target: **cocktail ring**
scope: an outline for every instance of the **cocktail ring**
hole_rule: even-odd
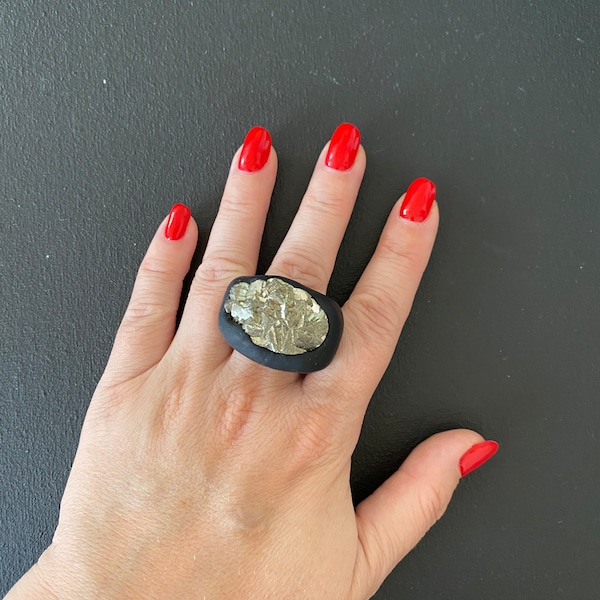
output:
[[[279,370],[301,373],[309,373],[323,369],[332,361],[340,342],[343,329],[343,316],[340,306],[332,299],[295,281],[284,277],[263,275],[236,278],[229,285],[224,296],[219,316],[219,328],[230,346],[248,358],[262,365]]]

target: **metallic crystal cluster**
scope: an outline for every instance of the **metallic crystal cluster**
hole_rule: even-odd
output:
[[[327,315],[311,295],[301,288],[297,288],[280,279],[273,277],[266,280],[257,279],[250,283],[240,282],[231,287],[228,300],[224,303],[224,308],[250,337],[253,343],[277,353],[289,355],[303,354],[320,346],[326,338],[329,328]]]

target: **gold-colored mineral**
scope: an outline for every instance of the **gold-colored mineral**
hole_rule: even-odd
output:
[[[288,355],[297,355],[318,348],[326,338],[329,328],[327,315],[313,297],[303,289],[295,287],[280,279],[272,277],[265,280],[257,279],[250,283],[240,282],[231,287],[228,298],[224,304],[224,308],[249,336],[254,344],[278,353]]]

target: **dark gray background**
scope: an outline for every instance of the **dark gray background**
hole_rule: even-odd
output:
[[[387,580],[376,598],[413,600],[554,599],[584,600],[598,598],[600,544],[599,409],[600,367],[599,268],[600,171],[598,167],[600,7],[597,1],[425,0],[282,2],[259,0],[250,3],[164,0],[117,2],[3,0],[0,4],[0,288],[2,312],[0,323],[0,592],[5,592],[49,543],[87,404],[104,365],[140,260],[155,229],[174,201],[190,203],[205,242],[232,156],[249,127],[258,123],[269,128],[280,157],[280,173],[267,226],[261,265],[265,269],[292,218],[319,151],[338,123],[349,119],[361,128],[368,157],[367,173],[329,292],[340,301],[346,299],[373,249],[389,208],[412,179],[423,174],[437,182],[442,221],[435,251],[395,357],[372,402],[356,454],[353,483],[358,500],[390,475],[416,443],[436,431],[457,426],[472,427],[502,444],[497,457],[462,483],[446,516]]]

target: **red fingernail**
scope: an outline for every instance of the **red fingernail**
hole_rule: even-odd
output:
[[[419,178],[412,182],[408,189],[400,210],[400,216],[408,220],[416,222],[423,222],[429,214],[436,195],[436,188],[434,183],[428,179],[424,178]]]
[[[337,127],[331,139],[328,151],[324,162],[327,166],[336,170],[343,171],[350,169],[354,163],[360,144],[360,132],[355,126],[349,123],[343,123]]]
[[[485,441],[472,446],[461,458],[459,464],[461,476],[462,478],[479,467],[492,457],[497,451],[499,447],[498,443],[494,441]]]
[[[181,239],[184,235],[191,216],[191,212],[189,208],[182,204],[175,204],[170,211],[165,229],[165,237],[168,239],[173,241]]]
[[[239,169],[246,172],[255,172],[261,170],[265,165],[269,157],[272,143],[271,137],[269,133],[266,129],[257,126],[252,128],[248,133],[244,141],[238,164]]]

